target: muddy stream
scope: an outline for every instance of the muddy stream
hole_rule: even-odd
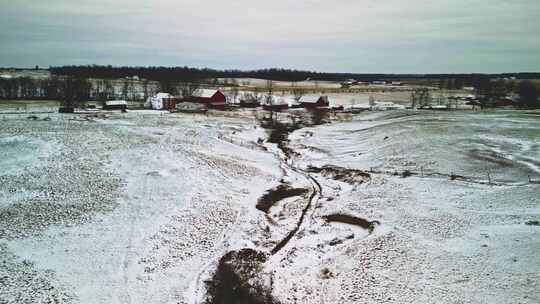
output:
[[[268,151],[272,151],[280,161],[280,166],[286,177],[296,175],[299,179],[303,179],[310,185],[304,188],[293,187],[284,181],[278,186],[268,190],[258,200],[255,206],[258,210],[265,213],[268,223],[274,226],[278,224],[269,216],[270,209],[284,199],[294,197],[300,199],[303,207],[293,228],[284,235],[269,252],[262,251],[246,248],[228,252],[219,259],[218,266],[210,280],[201,282],[202,271],[196,278],[196,290],[201,291],[202,283],[206,284],[206,295],[202,303],[254,303],[272,304],[278,303],[271,295],[272,286],[266,286],[257,282],[269,281],[262,272],[263,265],[270,255],[275,255],[287,246],[300,230],[303,225],[309,212],[323,195],[323,187],[312,174],[319,174],[326,178],[352,183],[362,183],[370,179],[370,175],[366,172],[337,167],[309,168],[305,170],[294,165],[294,157],[298,154],[288,146],[288,140],[289,134],[302,128],[292,128],[279,122],[277,127],[267,128],[270,132],[267,142],[262,144]],[[341,214],[333,214],[321,218],[328,223],[337,222],[353,225],[367,230],[371,233],[378,222]],[[271,145],[277,145],[278,151]],[[258,259],[252,259],[255,255]]]

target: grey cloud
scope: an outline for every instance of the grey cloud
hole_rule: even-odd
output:
[[[0,66],[20,66],[74,64],[159,65],[188,65],[221,68],[254,68],[275,66],[330,71],[418,73],[439,72],[469,72],[540,71],[540,43],[536,37],[540,36],[540,5],[537,0],[505,0],[481,1],[477,0],[355,1],[350,0],[330,1],[257,1],[133,0],[129,1],[85,0],[14,1],[0,0],[2,8],[0,12]]]

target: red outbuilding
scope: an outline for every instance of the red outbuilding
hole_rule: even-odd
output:
[[[321,96],[316,100],[310,100],[302,101],[300,102],[303,107],[307,109],[314,109],[318,108],[327,107],[329,106],[329,101],[327,96]]]
[[[218,108],[224,107],[226,104],[226,97],[221,91],[213,89],[198,89],[190,99],[192,102],[204,104],[209,107]]]

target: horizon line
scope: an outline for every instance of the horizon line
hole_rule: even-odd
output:
[[[164,65],[120,65],[98,64],[81,64],[79,65],[70,64],[65,65],[42,67],[38,65],[32,67],[0,67],[0,70],[36,70],[36,66],[41,70],[49,70],[53,68],[72,67],[101,67],[124,68],[184,68],[197,69],[201,70],[206,69],[221,72],[233,71],[234,72],[253,72],[276,69],[281,70],[301,72],[323,74],[345,74],[368,75],[412,75],[416,76],[429,75],[492,75],[515,74],[540,74],[540,71],[525,71],[503,72],[450,72],[408,73],[390,72],[392,73],[378,72],[332,72],[279,67],[269,67],[254,69],[241,69],[235,68],[223,69],[219,69],[208,67],[204,67],[173,65],[168,66]]]

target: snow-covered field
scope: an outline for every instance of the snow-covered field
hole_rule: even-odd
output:
[[[325,302],[349,303],[538,303],[540,299],[540,232],[538,226],[529,225],[540,217],[540,122],[537,112],[529,114],[517,111],[502,111],[482,113],[458,112],[447,113],[402,111],[371,113],[358,117],[350,122],[303,129],[293,134],[291,146],[302,155],[296,160],[299,167],[331,165],[373,171],[370,182],[347,188],[341,183],[318,176],[326,196],[333,197],[331,203],[325,202],[314,216],[338,212],[379,220],[381,224],[369,238],[350,240],[320,259],[322,265],[329,265],[336,276],[332,283],[337,295]],[[463,176],[452,180],[451,174]],[[489,171],[492,184],[486,175]]]
[[[0,286],[0,298],[8,303],[36,303],[52,297],[83,303],[174,303],[185,300],[185,292],[203,266],[214,259],[231,240],[228,236],[236,229],[235,222],[249,225],[254,202],[267,188],[276,183],[280,176],[279,164],[273,155],[252,149],[249,140],[239,141],[245,147],[219,139],[221,133],[229,133],[247,128],[250,133],[260,133],[252,119],[230,119],[219,117],[159,115],[139,112],[126,115],[91,121],[66,120],[69,116],[54,117],[51,121],[3,120],[0,140],[2,149],[2,167],[0,189],[2,201],[0,216],[1,257],[4,265],[0,271],[3,282]]]
[[[268,254],[260,275],[269,277],[274,301],[284,303],[534,303],[540,302],[540,260],[536,254],[540,246],[539,226],[530,224],[540,219],[540,169],[540,121],[537,114],[514,111],[483,113],[386,112],[363,114],[348,121],[295,130],[289,137],[294,155],[286,155],[274,144],[258,140],[269,137],[250,111],[213,112],[208,115],[163,114],[153,111],[133,111],[96,118],[65,115],[49,115],[33,120],[8,115],[0,123],[0,256],[0,303],[201,303],[207,286],[221,256],[234,249],[251,248]],[[265,192],[282,184],[299,192],[273,202],[266,213],[254,207]],[[355,217],[356,225],[339,222],[338,214]]]

